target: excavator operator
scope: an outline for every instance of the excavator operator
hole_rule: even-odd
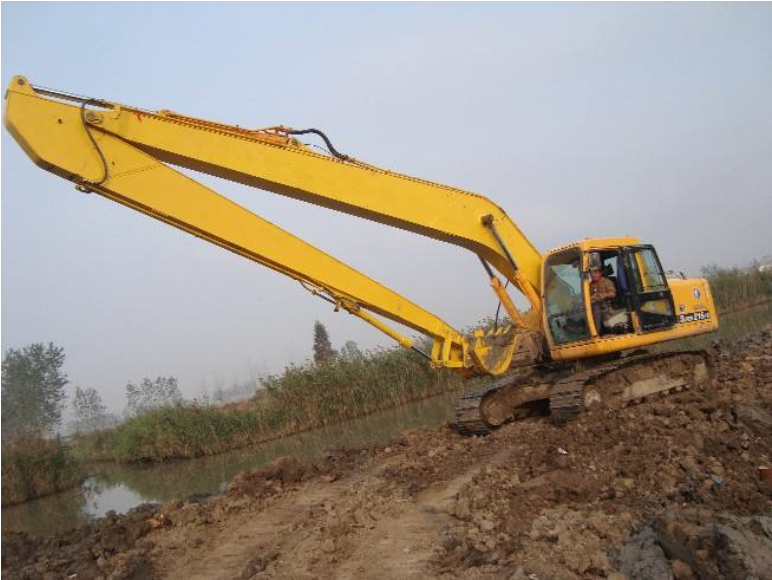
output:
[[[591,281],[590,284],[590,289],[593,319],[599,335],[603,333],[603,316],[609,311],[610,307],[609,301],[616,297],[616,290],[612,281],[604,277],[601,269],[593,266],[590,270]]]

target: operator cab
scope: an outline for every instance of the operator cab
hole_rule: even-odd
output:
[[[555,346],[576,342],[593,340],[604,341],[623,335],[640,334],[666,329],[675,325],[676,320],[672,294],[655,250],[651,245],[639,245],[635,239],[623,239],[630,244],[607,245],[601,240],[589,241],[551,253],[545,261],[543,282],[546,327]],[[605,303],[599,320],[593,320],[589,290],[590,268],[599,268],[604,277],[614,285],[616,296]]]

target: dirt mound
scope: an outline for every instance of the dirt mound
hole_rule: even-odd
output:
[[[94,579],[107,577],[119,579],[147,578],[153,576],[153,567],[146,554],[153,544],[152,540],[144,539],[153,529],[159,527],[164,520],[158,505],[146,504],[132,510],[126,515],[118,516],[113,512],[84,526],[51,539],[35,539],[24,533],[2,533],[2,559],[3,575],[12,578],[63,578]]]
[[[509,425],[484,438],[464,437],[447,428],[411,430],[386,445],[350,451],[332,451],[311,467],[289,458],[238,476],[222,494],[138,509],[125,516],[103,518],[72,533],[41,541],[22,534],[3,535],[3,574],[11,578],[98,578],[494,578],[517,580],[600,578],[623,579],[772,578],[772,488],[759,477],[759,466],[770,466],[772,431],[772,333],[766,332],[744,341],[714,347],[715,380],[702,391],[687,392],[615,411],[595,411],[560,429],[539,418]]]

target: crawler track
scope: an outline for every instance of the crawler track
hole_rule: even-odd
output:
[[[469,393],[460,398],[456,408],[455,428],[463,433],[471,435],[483,435],[505,423],[518,418],[523,418],[540,411],[547,412],[551,385],[571,373],[563,368],[554,367],[547,369],[532,369],[527,373],[512,373],[497,380],[483,389]]]
[[[484,389],[473,392],[461,397],[457,404],[455,426],[460,432],[470,435],[483,435],[527,410],[527,404],[545,400],[549,394],[549,384],[534,384],[533,377],[524,377],[516,375],[509,375],[498,380]]]
[[[486,388],[463,396],[457,405],[455,426],[461,432],[477,435],[485,434],[505,423],[528,415],[537,410],[549,409],[551,421],[557,424],[564,424],[577,418],[584,409],[601,406],[617,408],[655,396],[660,396],[701,385],[710,378],[711,361],[706,351],[694,350],[632,355],[576,372],[560,368],[536,369],[526,376],[510,376],[500,379]]]

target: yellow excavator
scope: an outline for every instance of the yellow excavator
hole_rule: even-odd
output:
[[[461,397],[455,422],[461,431],[481,435],[511,420],[534,413],[548,413],[557,424],[572,420],[585,408],[623,406],[667,393],[701,385],[710,379],[710,358],[704,351],[647,351],[642,348],[717,330],[718,318],[706,279],[668,279],[654,248],[631,237],[589,238],[541,254],[501,208],[481,195],[383,169],[338,152],[325,134],[316,129],[296,130],[282,126],[248,129],[178,114],[167,110],[151,111],[32,85],[19,75],[11,80],[5,96],[4,125],[36,165],[74,183],[81,192],[95,193],[171,225],[297,280],[306,290],[379,329],[403,346],[418,351],[436,368],[451,369],[466,378],[486,375],[498,378],[479,391]],[[454,244],[477,254],[498,300],[508,314],[508,323],[463,333],[392,290],[199,183],[171,166],[208,174]],[[614,298],[593,311],[590,270],[599,270],[614,287]],[[387,321],[405,326],[431,339],[431,350],[424,351]],[[507,291],[509,284],[525,297],[531,309],[521,313]],[[326,143],[322,154],[299,140],[306,134]]]

